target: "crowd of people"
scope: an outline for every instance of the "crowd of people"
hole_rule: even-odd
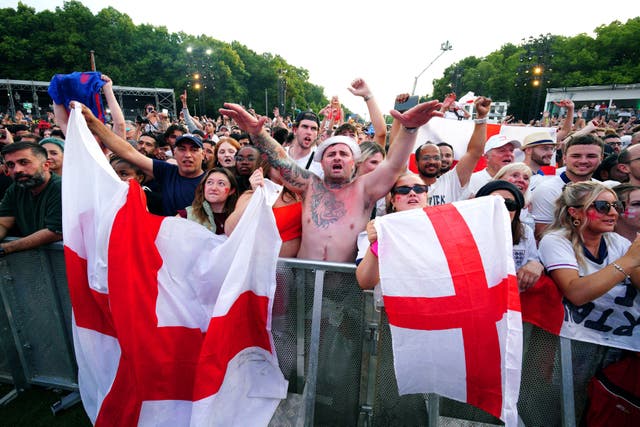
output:
[[[126,121],[113,94],[111,79],[103,75],[102,91],[112,115],[106,126],[86,105],[82,109],[87,124],[120,179],[136,179],[146,192],[149,212],[160,215],[183,217],[207,227],[212,233],[231,235],[253,193],[268,178],[284,187],[273,209],[283,243],[280,256],[316,260],[359,263],[357,277],[363,288],[373,288],[377,282],[375,218],[385,214],[490,195],[503,196],[512,224],[513,254],[521,293],[527,291],[547,270],[567,299],[578,306],[606,294],[614,285],[640,285],[640,253],[636,234],[640,229],[640,130],[633,115],[623,122],[598,116],[588,122],[581,118],[570,99],[555,103],[564,114],[547,127],[535,128],[521,140],[498,134],[487,139],[487,118],[492,101],[480,95],[474,99],[473,129],[464,153],[456,153],[448,141],[417,141],[418,129],[435,117],[446,118],[451,102],[425,101],[405,111],[390,111],[394,123],[388,128],[371,89],[363,79],[355,79],[348,88],[367,105],[371,121],[367,125],[347,119],[337,96],[321,112],[301,111],[293,121],[274,108],[273,117],[262,116],[237,104],[223,104],[216,118],[192,116],[187,108],[187,91],[181,94],[182,109],[175,121],[149,104],[135,121]],[[20,239],[0,244],[0,256],[62,239],[60,187],[63,169],[67,106],[56,104],[48,120],[26,122],[21,113],[3,121],[0,137],[4,174],[0,174],[0,237],[15,235]],[[415,172],[408,169],[411,155],[415,157]],[[396,100],[400,104],[409,97],[401,93]],[[481,159],[487,167],[478,169]]]

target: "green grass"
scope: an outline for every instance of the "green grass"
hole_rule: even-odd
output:
[[[35,386],[21,393],[13,400],[6,405],[0,407],[0,427],[73,427],[79,427],[92,426],[80,402],[69,409],[63,410],[54,415],[51,410],[51,406],[70,392],[66,390],[57,390]],[[0,399],[12,390],[14,386],[7,384],[0,384]]]

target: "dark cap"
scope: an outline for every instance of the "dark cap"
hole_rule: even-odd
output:
[[[187,133],[181,136],[176,140],[175,145],[179,145],[185,142],[187,142],[191,143],[195,146],[202,149],[203,147],[202,140],[196,135]]]
[[[303,111],[298,114],[295,119],[294,126],[298,126],[302,120],[307,120],[314,121],[319,127],[319,121],[318,117],[314,112],[310,111]]]
[[[507,181],[501,180],[494,180],[490,181],[478,190],[475,195],[476,198],[489,195],[493,192],[497,190],[505,190],[510,192],[513,196],[518,205],[518,209],[521,210],[524,206],[524,197],[522,193],[516,186],[511,183]]]

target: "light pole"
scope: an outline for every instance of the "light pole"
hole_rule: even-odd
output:
[[[418,79],[435,61],[447,51],[452,50],[453,47],[448,40],[441,44],[440,49],[441,51],[436,58],[431,61],[415,78],[411,95],[414,95]]]

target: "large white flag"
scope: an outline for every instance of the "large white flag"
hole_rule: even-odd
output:
[[[281,399],[286,397],[287,383],[279,368],[270,331],[277,256],[281,244],[266,191],[257,191],[232,237],[226,240],[195,223],[184,219],[151,215],[146,211],[143,193],[136,182],[123,183],[115,175],[88,129],[79,109],[71,111],[66,145],[63,190],[63,220],[65,253],[73,313],[74,342],[79,369],[79,386],[84,406],[92,422],[98,426],[139,426],[267,425]]]
[[[513,260],[509,217],[502,198],[491,196],[444,205],[395,213],[375,220],[378,237],[381,287],[391,330],[395,370],[400,394],[431,392],[474,405],[504,420],[507,426],[517,426],[517,403],[519,391],[522,353],[522,327],[518,292]]]

